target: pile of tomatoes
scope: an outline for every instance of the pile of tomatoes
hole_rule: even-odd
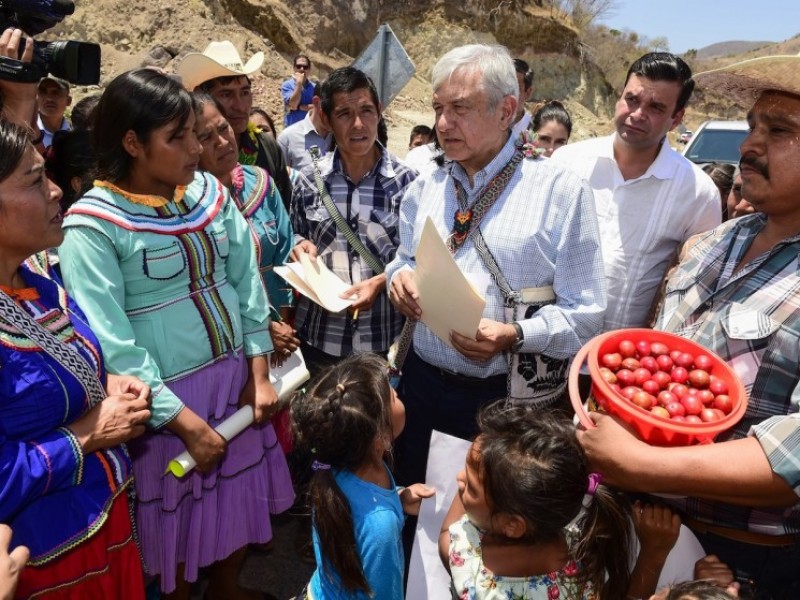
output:
[[[599,355],[600,373],[615,393],[636,406],[658,417],[684,423],[707,423],[719,420],[731,413],[734,407],[729,395],[727,382],[713,374],[714,359],[706,354],[694,354],[671,349],[664,343],[658,342],[621,340],[616,351]]]

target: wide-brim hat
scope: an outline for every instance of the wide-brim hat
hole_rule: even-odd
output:
[[[260,71],[264,61],[264,52],[257,52],[244,64],[238,52],[232,43],[228,40],[219,42],[211,42],[202,53],[188,53],[178,66],[177,72],[186,88],[191,91],[206,81],[220,77],[241,76],[248,76]]]
[[[767,56],[748,60],[698,74],[695,77],[697,84],[705,89],[710,89],[723,94],[749,108],[762,92],[769,90],[778,91],[800,96],[800,54],[795,56],[787,55]]]

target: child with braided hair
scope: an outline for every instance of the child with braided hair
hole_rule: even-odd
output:
[[[434,495],[434,490],[419,483],[402,489],[397,488],[385,460],[405,423],[405,408],[389,383],[387,362],[376,355],[363,353],[348,357],[320,374],[304,395],[297,396],[292,402],[291,415],[297,446],[311,452],[315,458],[309,492],[312,508],[313,541],[317,568],[301,598],[317,600],[378,598],[382,600],[402,600],[404,560],[401,536],[404,520],[403,513],[418,514],[421,499]]]

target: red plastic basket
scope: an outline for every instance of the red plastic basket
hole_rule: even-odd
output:
[[[621,329],[601,334],[583,346],[573,361],[569,375],[569,390],[571,403],[581,423],[587,428],[593,428],[594,424],[588,416],[578,390],[578,374],[583,364],[587,363],[592,382],[592,396],[602,409],[631,425],[642,440],[656,446],[683,446],[701,443],[710,443],[718,434],[731,428],[742,419],[747,407],[747,396],[742,383],[728,364],[711,351],[691,340],[666,332],[647,329]],[[693,354],[705,354],[711,357],[713,363],[710,373],[726,382],[729,389],[728,393],[733,405],[731,412],[723,418],[715,422],[697,424],[677,422],[656,416],[630,402],[613,390],[600,374],[599,357],[609,352],[616,352],[621,340],[660,342],[666,344],[670,349]]]

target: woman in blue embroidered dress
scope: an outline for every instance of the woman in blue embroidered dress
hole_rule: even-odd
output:
[[[159,576],[162,592],[169,598],[187,598],[200,568],[212,565],[207,597],[228,599],[256,597],[236,583],[247,544],[268,542],[271,537],[270,513],[285,511],[294,500],[287,464],[268,419],[277,408],[277,393],[269,381],[269,303],[259,273],[249,228],[224,186],[213,176],[196,172],[202,148],[197,139],[191,96],[171,77],[151,69],[139,69],[119,75],[107,88],[96,109],[93,131],[99,181],[71,208],[65,221],[66,237],[60,251],[61,268],[68,288],[85,308],[103,346],[103,354],[110,371],[138,375],[153,388],[151,430],[130,447],[138,499],[136,515],[146,572]],[[227,443],[212,429],[246,403],[254,407],[255,424]],[[182,479],[162,475],[169,460],[187,449],[199,466]]]
[[[30,559],[19,580],[16,598],[144,598],[143,573],[132,531],[128,494],[132,479],[130,459],[121,444],[141,434],[150,415],[148,403],[150,388],[135,378],[106,374],[100,347],[82,311],[67,294],[50,267],[44,250],[62,243],[61,191],[44,175],[44,161],[29,140],[29,128],[0,120],[0,520],[13,528],[12,548],[24,545],[30,548]]]
[[[238,161],[238,151],[236,136],[213,97],[203,92],[195,92],[196,133],[203,148],[199,165],[201,169],[218,178],[229,190],[238,208],[248,222],[256,249],[259,267],[267,289],[273,316],[270,326],[270,332],[275,351],[272,356],[272,365],[278,365],[292,352],[296,350],[300,343],[295,331],[288,323],[291,317],[292,291],[285,281],[273,271],[274,267],[284,264],[288,259],[294,244],[293,234],[289,217],[275,183],[266,171],[256,166],[241,165]]]

